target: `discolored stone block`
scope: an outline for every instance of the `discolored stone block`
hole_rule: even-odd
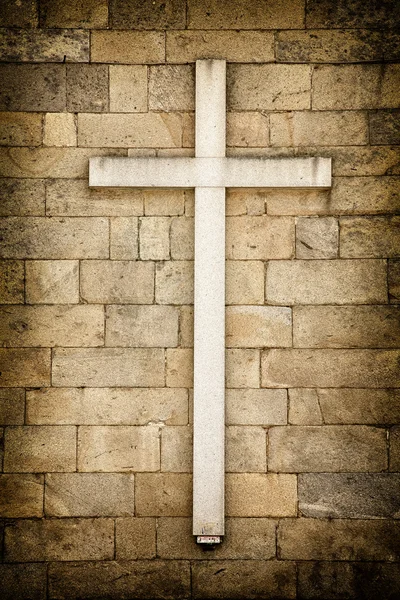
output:
[[[259,425],[266,426],[276,424],[286,424],[287,420],[287,394],[286,390],[236,389],[230,389],[226,391],[226,423],[229,425]]]
[[[164,427],[161,434],[161,471],[168,472],[191,472],[193,459],[193,442],[192,427]]]
[[[3,304],[22,304],[24,301],[24,265],[23,261],[9,260],[2,260],[0,263],[0,302]]]
[[[306,16],[306,21],[307,27],[334,28],[348,28],[353,29],[364,28],[389,28],[395,24],[400,16],[397,4],[390,1],[385,3],[375,2],[372,4],[366,4],[361,0],[312,0],[307,3]]]
[[[62,27],[71,28],[102,28],[108,26],[108,5],[107,0],[85,0],[85,2],[75,2],[72,0],[40,0],[40,21],[42,27],[53,28],[58,28]]]
[[[59,30],[45,31],[40,29],[22,30],[2,30],[0,33],[0,58],[2,62],[28,62],[32,63],[43,62],[89,62],[89,33],[83,31]]]
[[[147,67],[143,65],[131,66],[121,65],[109,66],[109,78],[110,112],[146,112],[148,109],[148,71]]]
[[[25,403],[25,392],[21,389],[10,388],[6,389],[0,389],[0,425],[20,425],[24,423]]]
[[[43,181],[32,179],[18,179],[9,178],[0,180],[0,216],[44,216],[45,212],[45,187]]]
[[[348,215],[360,214],[363,215],[367,214],[398,213],[400,204],[399,195],[399,177],[391,176],[386,176],[382,177],[338,177],[333,180],[333,185],[331,193],[331,211],[341,214]]]
[[[242,472],[246,473],[261,472],[265,472],[267,467],[266,456],[266,432],[262,427],[248,426],[231,426],[226,429],[226,472]]]
[[[251,216],[227,217],[226,224],[226,251],[228,259],[252,259],[258,260],[291,258],[294,253],[294,220],[288,217],[272,217],[264,216]]]
[[[119,261],[82,261],[81,266],[81,296],[87,302],[95,303],[118,304],[128,303],[137,304],[152,304],[154,297],[154,266],[151,262]]]
[[[400,427],[396,426],[390,429],[390,471],[396,472],[400,472]]]
[[[399,390],[393,389],[344,389],[321,389],[317,390],[320,406],[325,423],[330,424],[350,423],[369,424],[375,424],[380,425],[400,422],[400,394]]]
[[[296,258],[305,259],[319,259],[324,258],[329,259],[338,257],[339,235],[339,228],[337,219],[330,217],[320,218],[298,218],[296,222]]]
[[[108,109],[108,68],[104,65],[68,65],[67,68],[66,92],[67,96],[67,110],[71,112],[101,112]]]
[[[37,146],[42,144],[42,115],[34,113],[21,113],[5,112],[0,114],[0,146]]]
[[[43,475],[26,474],[5,474],[0,476],[0,515],[4,518],[37,517],[41,517],[43,513],[44,479]]]
[[[135,0],[111,0],[110,5],[110,18],[113,28],[118,29],[174,29],[185,28],[185,4],[183,0],[171,0],[167,3],[157,0],[150,4],[146,2],[138,4]]]
[[[116,520],[116,558],[119,560],[128,560],[147,559],[155,558],[156,554],[156,519],[147,517],[142,518],[120,518]]]
[[[295,475],[269,473],[265,474],[257,473],[226,474],[226,512],[228,516],[235,517],[282,517],[295,516],[297,512],[297,480]]]
[[[26,272],[26,301],[30,304],[77,304],[79,301],[79,265],[78,261],[69,261],[65,260],[55,261],[27,261],[25,266]]]
[[[264,303],[264,264],[260,261],[241,261],[235,260],[233,261],[226,261],[226,287],[225,292],[226,296],[225,300],[227,305],[236,304],[240,305],[243,304],[259,305]]]
[[[3,564],[0,565],[0,591],[1,595],[4,600],[13,600],[16,598],[29,598],[32,600],[46,600],[47,576],[47,565],[38,563],[24,564]]]
[[[155,296],[157,304],[193,304],[193,261],[165,261],[156,264],[156,289]]]
[[[119,63],[126,64],[161,63],[165,61],[165,34],[161,31],[115,31],[93,31],[91,35],[91,59],[93,63]]]
[[[173,111],[193,111],[195,107],[195,73],[192,65],[158,65],[149,67],[149,110],[170,112]]]
[[[0,111],[28,111],[32,112],[45,111],[63,112],[66,107],[66,98],[65,83],[66,79],[65,66],[61,65],[4,64],[0,66],[0,78],[2,82],[0,93]]]
[[[51,358],[49,349],[26,348],[10,349],[4,349],[0,348],[0,362],[2,366],[0,377],[0,383],[2,387],[37,387],[50,385],[50,378]]]
[[[75,117],[72,113],[48,113],[45,115],[44,128],[44,138],[43,142],[45,146],[53,146],[60,147],[71,146],[73,147],[77,145],[77,137]]]
[[[238,348],[277,347],[292,346],[292,317],[290,308],[282,307],[240,306],[234,306],[226,308],[226,346]]]
[[[2,9],[0,19],[0,27],[17,27],[24,28],[37,27],[38,23],[38,8],[36,0],[26,0],[20,4],[16,3],[15,0],[4,0],[2,3]]]
[[[340,219],[340,255],[344,258],[394,258],[400,256],[400,217],[393,216],[393,217],[344,217]]]
[[[400,111],[378,111],[369,113],[370,139],[370,144],[386,144],[388,145],[393,144],[400,144]]]
[[[400,260],[389,260],[388,273],[389,299],[390,302],[395,304],[400,302]]]
[[[192,484],[191,475],[184,473],[138,473],[136,476],[136,516],[190,516],[192,512]]]
[[[151,347],[173,347],[178,345],[178,309],[170,306],[134,306],[109,306],[106,310],[106,331],[105,346]]]

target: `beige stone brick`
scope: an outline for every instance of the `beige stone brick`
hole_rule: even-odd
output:
[[[130,113],[137,112],[146,112],[148,108],[147,90],[148,86],[147,79],[147,67],[143,65],[131,66],[118,65],[109,67],[110,105],[110,112],[126,112]]]
[[[1,199],[0,210],[0,216],[44,216],[45,212],[45,189],[43,181],[31,179],[16,179],[8,178],[0,180],[0,195]]]
[[[186,24],[185,15],[186,17],[184,0],[172,0],[166,4],[160,0],[155,0],[151,6],[145,3],[137,3],[136,0],[113,0],[110,7],[111,24],[116,28],[125,29],[175,29],[184,28]]]
[[[299,110],[311,108],[311,74],[309,65],[288,65],[270,64],[256,65],[232,65],[228,67],[228,77],[227,82],[228,90],[227,101],[229,110]]]
[[[192,472],[193,450],[192,428],[187,426],[181,427],[166,427],[162,429],[161,440],[161,471],[168,472]]]
[[[82,261],[81,266],[81,294],[84,300],[88,302],[114,304],[123,303],[148,304],[153,302],[154,296],[154,266],[151,262],[118,261]]]
[[[330,148],[331,155],[334,159],[333,172],[335,176],[373,176],[389,174],[399,175],[399,166],[396,157],[396,147],[375,146],[359,147],[350,147]]]
[[[134,474],[125,473],[54,473],[46,475],[45,496],[45,503],[44,508],[46,516],[65,517],[133,516],[134,512]]]
[[[47,565],[43,563],[36,563],[4,564],[0,565],[0,592],[3,598],[7,599],[29,597],[33,600],[45,600],[47,587]],[[33,2],[28,3],[33,5]]]
[[[297,480],[295,475],[279,474],[270,473],[266,474],[256,473],[241,473],[237,474],[226,474],[226,511],[228,516],[235,517],[282,517],[295,516],[297,512]]]
[[[43,475],[33,474],[5,474],[0,476],[0,514],[2,518],[41,517],[43,513],[44,479]]]
[[[314,348],[395,348],[400,346],[400,315],[397,307],[379,306],[357,306],[323,307],[300,306],[293,308],[293,347]]]
[[[192,512],[192,479],[190,475],[186,473],[138,473],[136,476],[136,516],[190,516]]]
[[[184,211],[185,195],[186,191],[177,189],[163,190],[151,189],[153,190],[146,190],[144,197],[144,214],[147,216],[168,216],[183,215]]]
[[[252,215],[253,216],[265,214],[265,191],[259,191],[255,189],[246,189],[242,190],[240,188],[236,189],[228,189],[226,196],[226,216]]]
[[[108,258],[108,220],[103,218],[94,218],[90,219],[80,218],[70,219],[64,218],[30,217],[23,218],[17,217],[10,217],[3,220],[2,228],[3,244],[1,255],[5,258],[61,259],[98,258]]]
[[[400,471],[400,427],[392,427],[390,430],[390,436],[389,440],[390,444],[390,458],[389,467],[390,471]]]
[[[399,195],[399,177],[345,177],[335,178],[333,182],[331,201],[331,209],[337,213],[346,214],[369,214],[392,213],[398,213],[400,204]]]
[[[268,303],[277,304],[349,304],[386,303],[387,297],[386,268],[384,260],[298,260],[294,261],[270,261],[267,266],[266,281],[266,299]]]
[[[381,471],[387,468],[386,434],[384,430],[372,427],[360,426],[327,426],[304,426],[274,427],[269,430],[268,465],[270,470],[281,472],[330,472]]]
[[[227,146],[234,147],[264,147],[269,145],[269,128],[268,117],[257,112],[229,112],[227,115]]]
[[[296,222],[296,258],[303,259],[321,259],[323,258],[330,259],[338,257],[339,235],[339,228],[337,219],[329,216],[324,218],[298,218]]]
[[[18,426],[6,428],[5,436],[5,449],[4,472],[33,472],[76,471],[76,428],[72,426],[57,427],[45,426]]]
[[[105,346],[152,347],[174,347],[178,345],[178,322],[179,312],[176,307],[166,306],[136,306],[133,305],[129,306],[109,306],[106,310],[106,333]]]
[[[179,345],[185,347],[193,347],[194,339],[194,310],[193,306],[180,306],[179,331]]]
[[[41,145],[42,141],[42,115],[35,113],[29,113],[5,112],[0,114],[0,146],[28,146],[32,147]]]
[[[89,62],[89,33],[82,31],[70,31],[66,30],[52,31],[40,30],[42,29],[20,30],[11,29],[9,30],[3,30],[0,34],[0,55],[3,62],[28,62],[32,63],[43,62]]]
[[[67,110],[71,112],[101,112],[108,109],[109,99],[109,82],[108,69],[106,65],[97,65],[93,64],[85,65],[75,65],[67,65],[66,95],[67,93]]]
[[[25,393],[23,389],[7,388],[9,389],[0,389],[0,425],[19,425],[24,423],[25,411]]]
[[[397,387],[399,383],[399,375],[396,363],[399,358],[398,352],[391,350],[371,350],[313,349],[309,350],[293,349],[267,350],[262,357],[262,387],[370,387],[374,388],[387,387]]]
[[[354,423],[365,424],[375,424],[396,423],[400,422],[400,394],[399,390],[382,389],[347,389],[321,389],[317,390],[319,399],[319,403],[323,417],[325,423],[330,424]]]
[[[171,258],[174,260],[194,260],[194,219],[185,217],[177,217],[172,219],[170,232],[171,242]]]
[[[0,260],[0,302],[3,304],[20,304],[24,302],[24,265],[23,261],[11,260]]]
[[[183,389],[154,388],[150,389],[120,388],[45,388],[37,390],[31,390],[27,392],[27,411],[26,420],[28,424],[127,425],[145,425],[153,423],[171,425],[186,425],[188,421],[188,392]]]
[[[399,524],[395,522],[383,521],[334,519],[293,519],[282,521],[278,528],[278,545],[280,549],[281,559],[320,560],[397,560],[399,554],[398,541],[398,534]]]
[[[308,388],[289,389],[289,423],[296,425],[322,425],[325,421],[321,406],[319,400],[319,390]]]
[[[50,385],[50,380],[51,358],[49,349],[25,348],[17,349],[0,349],[0,360],[1,368],[0,381],[2,387],[37,387]]]
[[[241,63],[250,62],[267,62],[274,61],[274,40],[272,32],[258,31],[202,31],[192,31],[166,31],[166,56],[169,63],[193,62],[199,59],[224,59],[230,62],[237,62]]]
[[[35,1],[29,0],[20,5],[16,4],[14,0],[4,0],[2,4],[2,9],[0,17],[0,27],[17,27],[26,28],[37,27],[38,23],[38,7]]]
[[[4,308],[0,315],[0,335],[3,341],[3,346],[10,347],[15,347],[84,346],[99,346],[104,344],[104,310],[102,306],[84,306],[19,306]]]
[[[287,394],[286,390],[236,389],[230,389],[226,391],[226,421],[227,425],[259,425],[266,426],[276,424],[286,424],[287,420]]]
[[[110,258],[114,260],[134,260],[138,258],[138,221],[137,217],[115,217],[110,220]]]
[[[400,128],[399,111],[376,111],[375,113],[371,112],[369,115],[370,139],[370,144],[400,144]]]
[[[105,427],[91,426],[81,426],[78,431],[78,470],[86,472],[97,471],[101,472],[144,471],[157,471],[160,467],[160,445],[158,428],[154,426],[141,427],[123,426],[109,426]]]
[[[149,68],[149,109],[156,111],[193,111],[195,106],[195,101],[194,93],[195,85],[195,73],[193,65],[157,65]]]
[[[45,146],[55,146],[59,147],[72,146],[77,146],[77,136],[75,118],[72,113],[48,113],[45,115],[44,128],[44,138],[43,142]]]
[[[164,38],[164,33],[160,31],[93,31],[91,38],[91,60],[95,63],[120,63],[131,64],[154,63],[164,62],[165,55]]]
[[[392,303],[399,303],[400,299],[400,260],[390,260],[388,268],[388,275],[389,297],[389,301]]]
[[[166,350],[166,383],[167,387],[193,387],[193,348],[170,348]]]
[[[6,554],[9,561],[24,562],[58,560],[64,561],[79,560],[109,560],[113,558],[114,546],[114,523],[112,519],[62,519],[52,520],[24,520],[17,522],[6,531]]]
[[[399,10],[397,5],[390,4],[379,4],[374,11],[372,7],[360,0],[311,0],[307,6],[307,27],[330,28],[345,28],[356,29],[365,27],[373,29],[387,26],[388,28],[392,27],[396,20]]]
[[[293,29],[302,28],[304,21],[304,6],[300,0],[290,0],[283,5],[281,2],[267,3],[263,0],[254,0],[250,11],[246,0],[234,0],[234,2],[211,0],[199,3],[194,0],[189,0],[188,7],[188,29],[195,29]]]
[[[283,347],[292,345],[292,324],[291,309],[284,307],[250,306],[232,306],[226,308],[226,347],[243,348],[272,347]]]
[[[228,349],[226,352],[226,387],[231,388],[260,388],[260,354],[259,350],[253,349]]]
[[[142,260],[168,260],[170,255],[170,228],[171,222],[168,217],[144,217],[140,219],[139,232],[140,239],[139,246],[140,256]]]
[[[61,27],[72,28],[100,28],[108,26],[108,5],[107,0],[87,0],[83,3],[70,0],[41,0],[40,10],[40,15],[41,25],[47,28],[57,28]]]
[[[156,264],[156,289],[155,296],[157,304],[193,304],[193,261],[179,261],[167,262],[169,261]]]
[[[119,560],[133,560],[149,558],[155,558],[156,554],[156,519],[148,517],[142,518],[120,518],[116,520],[116,558]]]
[[[64,65],[54,65],[48,64],[44,65],[24,64],[1,64],[0,69],[0,78],[2,82],[0,93],[0,110],[21,111],[46,111],[63,112],[66,107],[66,97],[65,84],[66,78]]]
[[[331,207],[331,200],[330,191],[322,190],[285,189],[285,190],[272,189],[265,192],[266,209],[267,215],[305,215],[314,217],[317,215],[328,215],[336,212]]]
[[[393,216],[393,217],[349,217],[340,219],[340,256],[346,258],[375,258],[396,257],[400,255],[400,217]]]
[[[164,350],[156,348],[108,348],[64,349],[54,349],[52,368],[52,382],[55,387],[74,386],[83,386],[106,387],[110,386],[123,387],[144,387],[148,386],[163,387],[164,383]]]
[[[294,242],[295,232],[293,219],[286,217],[250,216],[243,216],[239,217],[227,217],[226,222],[226,250],[228,259],[254,259],[258,260],[291,258],[294,253]]]
[[[75,304],[79,302],[79,265],[78,261],[69,261],[65,260],[55,261],[27,261],[25,266],[26,272],[26,301],[30,304]]]
[[[400,107],[400,101],[397,93],[400,81],[400,66],[396,64],[382,65],[317,65],[314,70],[313,77],[313,99],[312,108],[318,110],[342,110],[396,108]]]
[[[226,431],[226,472],[243,472],[247,473],[258,472],[266,472],[266,432],[262,427],[246,426],[229,426]]]
[[[264,303],[264,264],[260,261],[235,261],[226,261],[226,304],[247,304],[258,305]]]

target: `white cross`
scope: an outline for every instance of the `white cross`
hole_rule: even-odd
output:
[[[131,187],[195,188],[195,275],[194,322],[194,441],[193,486],[193,532],[199,543],[219,542],[224,530],[224,442],[225,420],[224,416],[225,364],[225,188],[234,188],[328,188],[331,184],[331,158],[226,158],[226,63],[222,60],[198,60],[196,64],[196,115],[195,158],[130,158],[98,157],[90,159],[89,186]]]

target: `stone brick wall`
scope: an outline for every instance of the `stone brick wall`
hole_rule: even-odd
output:
[[[2,0],[0,12],[1,237],[0,320],[0,431],[4,446],[0,484],[1,545],[0,594],[3,599],[163,598],[171,600],[269,598],[316,600],[396,598],[400,597],[400,376],[399,361],[400,237],[399,233],[400,47],[395,27],[400,15],[397,0],[84,0]],[[88,190],[89,156],[192,156],[194,152],[194,60],[211,57],[228,60],[228,156],[332,156],[334,180],[332,191],[229,191],[227,197],[226,503],[228,532],[222,545],[209,553],[196,546],[191,535],[191,406],[193,326],[193,191]]]

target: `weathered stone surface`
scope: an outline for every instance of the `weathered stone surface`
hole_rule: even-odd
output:
[[[226,387],[231,388],[260,388],[260,371],[259,367],[260,363],[260,352],[256,349],[226,349]]]
[[[53,146],[60,147],[71,146],[73,147],[77,145],[77,137],[75,117],[72,113],[48,113],[45,115],[44,128],[44,138],[43,142],[45,146]]]
[[[257,473],[241,473],[237,474],[226,474],[226,512],[228,516],[235,517],[282,517],[295,516],[297,512],[297,483],[295,475],[269,473],[265,474]]]
[[[140,219],[139,234],[140,234],[139,249],[140,256],[142,260],[168,260],[170,256],[170,234],[171,220],[167,217],[144,217]]]
[[[291,258],[294,253],[294,239],[295,235],[294,226],[294,220],[288,217],[250,216],[241,216],[239,217],[227,217],[226,224],[226,251],[228,259],[254,259],[258,260]]]
[[[311,105],[311,74],[309,65],[267,65],[231,65],[228,69],[227,87],[228,91],[227,101],[229,110],[294,110],[309,109]]]
[[[28,261],[25,266],[26,288],[26,301],[30,304],[77,304],[79,301],[79,262],[66,260],[52,261],[46,260],[44,261]]]
[[[0,315],[0,334],[3,346],[8,347],[47,347],[62,346],[66,347],[93,346],[101,346],[104,342],[104,311],[102,306],[84,306],[16,306],[4,308]]]
[[[168,472],[192,472],[193,450],[192,427],[164,427],[161,436],[161,471]]]
[[[87,472],[98,471],[102,472],[141,471],[157,471],[160,466],[160,448],[158,428],[153,426],[141,427],[122,426],[94,427],[81,426],[78,432],[78,470]]]
[[[37,387],[50,385],[50,380],[51,358],[49,349],[23,348],[17,349],[0,349],[0,362],[2,366],[0,377],[0,382],[2,387],[23,387],[27,386],[32,387]]]
[[[265,351],[262,357],[262,387],[269,387],[369,387],[373,388],[390,387],[398,387],[400,382],[397,363],[400,354],[394,350],[357,350],[327,349],[321,350],[278,349]]]
[[[260,425],[264,426],[273,425],[286,424],[287,420],[287,394],[286,390],[267,390],[255,389],[251,390],[241,389],[231,389],[226,391],[226,421],[227,425]]]
[[[331,210],[341,214],[365,214],[398,213],[400,205],[399,190],[399,177],[340,177],[334,179],[331,195]]]
[[[0,114],[0,146],[39,146],[42,142],[42,115],[34,113],[29,113],[5,112]]]
[[[38,8],[36,0],[27,0],[19,5],[13,0],[4,0],[2,3],[2,9],[0,17],[0,27],[18,27],[25,28],[36,27],[38,23]]]
[[[226,304],[244,304],[259,305],[264,303],[264,264],[260,261],[235,261],[226,261]]]
[[[400,312],[397,307],[379,306],[358,306],[324,307],[299,306],[293,308],[293,346],[300,348],[395,348],[400,346]]]
[[[328,424],[352,423],[369,424],[387,424],[400,422],[400,391],[387,389],[317,389],[320,408],[323,416],[324,422]]]
[[[8,472],[35,473],[33,472],[76,471],[76,428],[71,426],[58,427],[44,426],[19,426],[6,428],[5,447],[4,471]]]
[[[296,222],[296,258],[305,259],[331,259],[338,257],[339,233],[338,220],[332,217],[320,218],[298,218]]]
[[[86,0],[82,3],[71,0],[40,0],[40,21],[42,27],[53,28],[65,27],[68,28],[100,28],[108,26],[108,5],[107,0]]]
[[[389,471],[400,471],[400,427],[397,426],[390,429],[390,454]]]
[[[145,517],[143,518],[120,518],[116,520],[116,558],[119,560],[133,560],[151,558],[155,558],[156,554],[156,519]]]
[[[227,115],[227,130],[226,134],[228,147],[264,147],[269,145],[269,128],[267,118],[262,114],[255,112],[229,112]]]
[[[43,511],[44,479],[42,475],[28,474],[5,474],[0,476],[0,513],[1,517],[11,518],[28,517],[42,517]]]
[[[386,436],[384,429],[362,426],[311,426],[307,427],[295,426],[287,427],[274,427],[269,430],[268,461],[269,470],[280,472],[324,472],[381,471],[387,468]]]
[[[157,263],[156,268],[156,289],[155,293],[156,303],[161,304],[193,304],[193,261],[177,261]]]
[[[104,65],[71,65],[67,66],[67,73],[66,87],[67,99],[67,110],[71,112],[101,112],[107,110],[108,106],[108,68]]]
[[[45,212],[45,189],[43,181],[32,179],[16,179],[9,178],[0,180],[0,216],[44,216]]]
[[[166,350],[166,383],[167,387],[193,387],[193,348],[173,348]]]
[[[266,472],[266,432],[262,427],[248,426],[231,426],[226,429],[226,472],[242,472],[246,473],[259,472]]]
[[[393,216],[394,217],[348,217],[340,219],[340,256],[346,258],[387,258],[398,257],[400,254],[400,217]]]
[[[333,167],[333,174],[336,176],[361,176],[394,175],[399,174],[399,162],[396,156],[396,147],[377,146],[357,147],[341,147],[337,148],[333,147],[329,149],[331,158],[334,158]]]
[[[105,346],[150,347],[174,347],[178,345],[178,320],[179,314],[177,308],[169,306],[109,306],[106,310],[106,331]],[[0,333],[1,331],[1,321],[0,323]]]
[[[228,189],[226,196],[226,213],[228,216],[251,215],[251,216],[262,215],[266,213],[265,199],[266,195],[264,190],[257,190],[256,188],[248,189]],[[249,114],[247,113],[239,113],[242,115]],[[227,152],[229,155],[229,148]]]
[[[44,561],[55,560],[61,561],[82,560],[109,560],[113,558],[114,546],[114,521],[110,519],[54,519],[50,520],[23,520],[15,523],[6,529],[6,555],[8,560],[14,562]]]
[[[226,308],[226,346],[235,348],[280,347],[292,346],[292,322],[291,309],[284,307],[250,306],[234,306]]]
[[[11,29],[0,31],[0,60],[3,62],[28,62],[32,63],[37,62],[89,62],[89,33],[83,31],[59,30],[45,31],[40,29],[20,30]]]
[[[154,296],[154,266],[151,262],[118,261],[83,261],[81,265],[81,294],[83,299],[88,302],[96,303],[119,304],[127,303],[138,304],[148,304],[153,302]]]
[[[389,260],[388,275],[389,299],[391,303],[400,303],[400,260]]]
[[[10,389],[0,389],[0,425],[19,425],[24,423],[25,401],[25,394],[23,389],[8,388]]]
[[[38,563],[24,564],[3,564],[0,565],[0,589],[1,597],[5,600],[13,600],[16,598],[29,598],[32,600],[46,600],[47,576],[47,565]]]
[[[91,60],[95,63],[121,63],[125,64],[162,63],[165,59],[165,36],[163,32],[159,31],[93,31],[91,35]]]
[[[131,66],[120,65],[116,66],[110,66],[109,73],[110,112],[146,112],[148,108],[148,94],[147,67],[143,65]]]
[[[174,260],[194,260],[194,219],[185,217],[177,217],[171,220],[170,234],[171,258]]]
[[[391,521],[349,520],[341,519],[323,520],[303,518],[305,519],[284,519],[278,527],[278,545],[281,559],[318,560],[384,560],[391,561],[398,560],[400,550],[399,545],[400,523]]]
[[[84,517],[119,516],[130,516],[134,514],[134,475],[126,473],[121,474],[113,473],[74,473],[68,474],[54,473],[46,475],[45,500],[44,510],[46,516],[61,517]]]
[[[82,386],[105,387],[111,386],[132,387],[149,386],[160,387],[164,386],[164,351],[156,348],[108,348],[64,349],[60,348],[54,351],[52,367],[52,382],[55,387],[74,386],[78,387]]]
[[[135,217],[115,217],[110,219],[110,258],[114,260],[134,260],[138,258],[138,219]]]
[[[24,301],[24,264],[22,261],[12,260],[0,260],[0,300],[1,304],[22,304]]]
[[[381,27],[388,28],[395,25],[398,21],[399,13],[399,8],[395,2],[374,2],[371,4],[366,4],[361,0],[312,0],[307,3],[306,16],[306,21],[307,27],[334,28],[346,28],[355,29],[367,27],[372,29]]]
[[[194,306],[180,306],[179,329],[179,346],[184,347],[193,347],[194,339]]]
[[[145,425],[153,423],[160,423],[168,425],[186,425],[188,421],[188,395],[186,390],[161,388],[157,389],[91,388],[45,388],[38,390],[31,390],[27,392],[27,412],[26,419],[28,424],[126,425]]]
[[[357,518],[361,519],[376,518],[396,518],[400,516],[398,499],[400,491],[400,475],[386,473],[340,474],[336,473],[328,474],[305,474],[299,475],[299,509],[303,516],[318,518]]]
[[[149,68],[149,110],[158,111],[193,111],[195,107],[195,73],[193,65],[157,65]]]
[[[185,473],[138,473],[136,476],[136,516],[190,516],[192,512],[192,481],[190,475]]]
[[[21,111],[46,111],[63,112],[66,107],[66,98],[65,83],[66,79],[65,66],[61,65],[3,64],[0,68],[0,78],[2,82],[0,93],[0,110]]]
[[[378,111],[374,113],[372,111],[369,115],[370,139],[370,144],[400,144],[400,111]]]
[[[266,299],[268,303],[281,305],[294,304],[348,304],[387,303],[387,290],[385,261],[381,260],[301,260],[295,261],[270,261],[267,266],[266,281]]]
[[[134,0],[111,0],[110,5],[110,18],[113,28],[118,29],[174,29],[185,28],[186,21],[185,6],[184,0],[172,0],[167,3],[157,0],[150,5],[146,3],[138,3]]]
[[[297,425],[322,425],[324,421],[319,401],[318,390],[314,389],[301,388],[297,389],[289,389],[289,423]]]
[[[166,56],[169,63],[193,62],[198,59],[224,59],[230,62],[249,63],[258,62],[269,62],[274,60],[274,40],[272,32],[258,31],[197,31],[166,31]]]
[[[185,200],[188,190],[170,189],[163,190],[154,188],[156,189],[146,190],[144,194],[144,214],[147,216],[168,216],[183,215],[185,207]]]

